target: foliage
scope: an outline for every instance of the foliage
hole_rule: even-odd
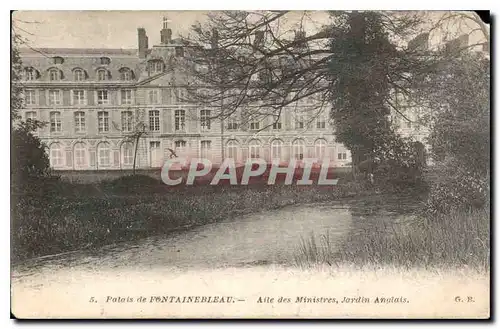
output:
[[[31,184],[30,180],[49,175],[49,162],[44,145],[38,137],[32,134],[38,128],[43,127],[44,123],[37,120],[20,121],[22,117],[19,112],[23,107],[22,84],[21,85],[22,69],[22,63],[19,55],[18,44],[22,39],[16,34],[14,29],[13,34],[13,46],[11,52],[11,125],[12,129],[11,144],[11,184],[14,186]]]
[[[11,122],[12,122],[21,118],[18,112],[22,107],[22,101],[23,103],[22,94],[22,88],[19,83],[21,79],[22,69],[22,65],[21,60],[18,49],[15,45],[11,49],[11,101],[10,110]]]
[[[401,138],[395,131],[390,121],[391,109],[399,114],[399,110],[395,105],[397,95],[411,89],[422,80],[424,75],[428,74],[434,62],[417,51],[408,49],[398,49],[398,45],[390,41],[387,26],[386,18],[383,14],[374,12],[337,14],[341,22],[331,27],[332,34],[330,45],[333,56],[330,60],[330,74],[337,80],[331,95],[333,107],[331,112],[335,127],[336,140],[352,151],[354,169],[359,171],[359,164],[368,160],[374,164],[368,171],[378,176],[377,178],[389,182],[396,180],[403,182],[414,179],[420,175],[421,168],[413,150],[411,140]],[[402,27],[397,33],[401,35],[407,33]]]
[[[32,132],[39,124],[31,121],[19,123],[18,127],[14,128],[12,132],[11,167],[11,176],[14,184],[29,184],[30,179],[38,177],[47,176],[50,172],[50,166],[48,157],[45,150],[45,146],[38,137],[33,135]]]
[[[436,169],[438,173],[435,178],[429,201],[430,211],[449,211],[454,208],[482,207],[489,200],[490,158],[490,61],[481,54],[464,53],[460,56],[452,59],[446,64],[442,66],[440,74],[435,77],[434,85],[436,86],[429,94],[437,109],[433,117],[431,133],[429,139],[434,159],[437,163]]]

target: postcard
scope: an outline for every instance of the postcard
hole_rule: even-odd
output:
[[[11,21],[11,313],[16,319],[490,319],[490,27],[489,12],[443,11],[261,11],[13,11]]]

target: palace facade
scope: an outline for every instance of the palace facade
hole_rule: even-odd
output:
[[[145,30],[138,27],[138,49],[77,49],[73,48],[31,49],[21,49],[21,56],[24,69],[24,108],[22,112],[23,119],[35,119],[48,123],[36,133],[47,146],[51,166],[57,170],[115,170],[132,169],[135,149],[134,140],[129,137],[134,134],[138,120],[144,124],[147,132],[138,139],[136,168],[158,168],[175,152],[177,156],[191,158],[197,157],[208,158],[214,162],[220,162],[223,156],[234,158],[236,162],[243,162],[248,158],[281,159],[285,161],[291,158],[300,159],[310,157],[330,159],[335,167],[349,166],[351,161],[350,153],[343,145],[336,143],[333,128],[328,118],[328,109],[311,119],[297,112],[301,101],[284,111],[279,122],[251,122],[244,127],[235,121],[211,119],[212,115],[209,108],[198,107],[181,101],[184,86],[174,83],[169,68],[174,57],[183,57],[183,49],[178,40],[172,38],[172,31],[165,24],[160,32],[161,43],[150,48]],[[407,124],[401,129],[407,134],[413,133],[415,128]],[[422,130],[418,139],[422,140],[425,134]]]

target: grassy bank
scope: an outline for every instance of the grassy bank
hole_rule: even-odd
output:
[[[336,265],[344,265],[348,264],[360,267],[367,266],[378,267],[393,266],[407,268],[466,267],[483,272],[489,270],[490,254],[490,212],[488,208],[466,212],[455,212],[445,215],[434,215],[391,224],[375,223],[348,236],[339,249],[333,248],[328,234],[324,234],[319,240],[312,237],[305,238],[300,242],[296,255],[296,261],[299,266],[306,267],[319,264]]]
[[[171,189],[155,179],[138,176],[118,179],[97,184],[74,184],[57,181],[45,182],[40,189],[33,189],[29,194],[13,195],[13,212],[11,229],[12,235],[12,261],[18,261],[24,259],[82,249],[98,247],[114,243],[134,240],[236,217],[239,215],[267,209],[273,209],[296,203],[325,202],[342,198],[370,194],[362,185],[342,179],[338,186],[311,186],[254,184],[247,186],[188,186],[182,185]]]

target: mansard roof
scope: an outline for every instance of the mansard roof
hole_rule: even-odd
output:
[[[139,77],[141,72],[145,70],[146,66],[146,59],[140,59],[137,55],[137,51],[133,49],[90,49],[68,48],[42,48],[38,49],[21,49],[20,54],[23,67],[32,67],[39,71],[41,76],[40,80],[48,80],[48,70],[55,67],[63,72],[63,76],[70,81],[72,80],[72,73],[75,68],[82,69],[86,71],[89,80],[96,80],[96,71],[101,68],[108,70],[111,74],[112,80],[119,80],[120,70],[126,67],[132,70],[135,76]],[[54,64],[54,57],[62,57],[64,60],[63,64]],[[109,64],[101,63],[102,57],[111,59]]]
[[[79,55],[83,56],[88,55],[93,55],[98,56],[100,55],[105,56],[116,55],[137,56],[138,52],[138,49],[102,48],[36,48],[38,49],[30,48],[21,48],[20,51],[21,55],[27,56],[32,55],[30,54],[39,56],[43,54],[55,56],[57,55],[65,57],[61,55]]]

